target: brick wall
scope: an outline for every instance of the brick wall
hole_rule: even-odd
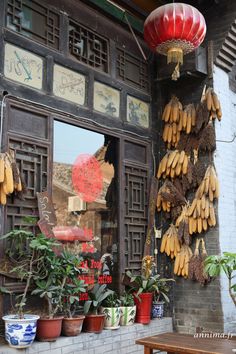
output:
[[[228,75],[221,69],[216,66],[214,68],[214,88],[220,99],[223,113],[223,118],[221,122],[216,122],[216,130],[217,148],[215,154],[214,159],[219,180],[220,180],[220,197],[218,207],[219,229],[219,239],[221,252],[225,251],[236,252],[236,244],[235,240],[236,228],[236,164],[235,160],[236,152],[236,140],[231,143],[223,142],[221,141],[231,141],[236,133],[236,94],[231,91],[230,92]],[[231,321],[236,321],[235,307],[228,293],[228,283],[226,277],[221,276],[221,294],[225,331],[236,331],[235,322],[233,325]]]
[[[125,326],[115,330],[103,330],[100,334],[86,333],[82,333],[75,337],[61,337],[56,341],[51,343],[47,342],[39,342],[35,341],[31,347],[27,349],[23,349],[19,353],[23,354],[82,354],[129,354],[143,354],[143,346],[135,345],[135,340],[143,337],[166,332],[172,332],[172,318],[164,318],[162,319],[153,319],[149,325],[135,324],[131,326]],[[19,350],[11,348],[6,345],[0,345],[0,354],[18,354]]]

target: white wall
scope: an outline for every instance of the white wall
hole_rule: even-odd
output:
[[[214,161],[220,184],[220,196],[218,206],[219,236],[220,248],[221,252],[227,251],[232,252],[236,252],[236,139],[233,143],[226,143],[217,141],[217,148],[214,157]],[[220,100],[223,114],[221,122],[216,121],[215,127],[216,129],[216,140],[222,140],[231,141],[236,133],[236,94],[229,89],[228,76],[223,70],[215,66],[213,79],[214,81],[214,89]],[[224,313],[225,331],[231,331],[236,332],[236,324],[233,329],[230,324],[234,319],[236,322],[236,309],[228,293],[227,286],[228,285],[226,277],[222,276],[221,279],[222,288],[221,292],[223,312]]]

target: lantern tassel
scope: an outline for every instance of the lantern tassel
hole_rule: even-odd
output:
[[[173,47],[174,48],[170,48],[167,53],[167,63],[177,63],[176,67],[175,68],[173,73],[172,74],[172,80],[176,80],[175,81],[180,77],[180,65],[183,64],[183,51],[181,48]]]

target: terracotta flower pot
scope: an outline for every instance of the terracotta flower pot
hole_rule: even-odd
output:
[[[151,317],[151,311],[152,303],[153,293],[140,293],[139,296],[140,300],[135,296],[134,295],[134,299],[136,306],[136,317],[135,322],[139,323],[146,324],[150,323]]]
[[[84,332],[95,333],[100,333],[103,329],[104,328],[105,316],[104,314],[94,315],[90,314],[92,315],[86,315],[84,321],[83,326],[83,330]]]
[[[64,318],[62,322],[62,334],[65,336],[77,336],[81,332],[84,319],[85,319],[85,316],[77,316],[73,318]]]
[[[41,341],[46,341],[51,342],[49,341],[54,341],[60,336],[62,327],[62,323],[63,317],[57,317],[52,319],[46,318],[41,318],[38,320],[37,331],[36,335],[38,340]]]

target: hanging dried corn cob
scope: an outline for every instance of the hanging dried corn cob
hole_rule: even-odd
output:
[[[17,167],[13,151],[8,152],[0,154],[0,204],[5,205],[7,201],[7,195],[8,195],[14,192],[14,190],[19,192],[22,191],[22,184],[18,167]]]
[[[177,256],[177,254],[180,250],[180,244],[178,238],[177,230],[175,226],[172,223],[169,228],[165,233],[163,236],[161,244],[160,251],[162,253],[164,252],[173,259],[173,258]]]
[[[177,205],[182,205],[186,203],[187,202],[185,198],[178,190],[174,185],[174,184],[167,180],[165,182],[159,190],[158,192],[157,201],[157,210],[159,211],[163,210],[165,212],[170,212],[171,207],[173,207]]]
[[[167,143],[168,148],[175,147],[176,147],[178,142],[180,138],[180,132],[178,129],[179,122],[182,116],[182,105],[178,99],[177,97],[173,96],[170,101],[165,107],[162,115],[162,119],[165,123],[163,130],[163,141]]]
[[[188,209],[186,205],[182,208],[182,211],[176,221],[176,227],[178,227],[178,238],[180,242],[181,243],[185,243],[186,245],[190,245],[191,241],[190,235],[189,232],[189,226]]]
[[[184,131],[188,134],[190,134],[192,129],[196,124],[196,112],[194,104],[189,104],[184,108],[183,113],[180,117],[179,123],[178,126],[178,131]]]
[[[205,94],[206,104],[207,102],[207,108],[210,113],[210,120],[215,119],[217,118],[220,122],[221,121],[222,115],[221,105],[217,95],[213,90],[212,88],[208,88]]]
[[[203,238],[196,240],[196,245],[194,253],[189,262],[189,279],[198,281],[201,285],[204,285],[210,281],[210,277],[205,273],[204,268],[204,261],[207,256],[205,245]],[[200,242],[202,245],[202,251],[201,253],[199,252],[200,246]]]
[[[190,247],[184,244],[181,247],[180,251],[177,255],[175,259],[174,268],[174,274],[179,275],[177,276],[182,276],[186,278],[188,277],[188,273],[189,273],[188,269],[189,265],[189,261],[192,256],[192,252]]]
[[[170,151],[164,156],[159,165],[158,171],[157,173],[157,177],[159,180],[162,176],[164,178],[168,177],[175,178],[176,176],[180,176],[182,173],[183,175],[187,174],[188,168],[189,158],[187,154],[183,151],[173,150],[175,151]]]

